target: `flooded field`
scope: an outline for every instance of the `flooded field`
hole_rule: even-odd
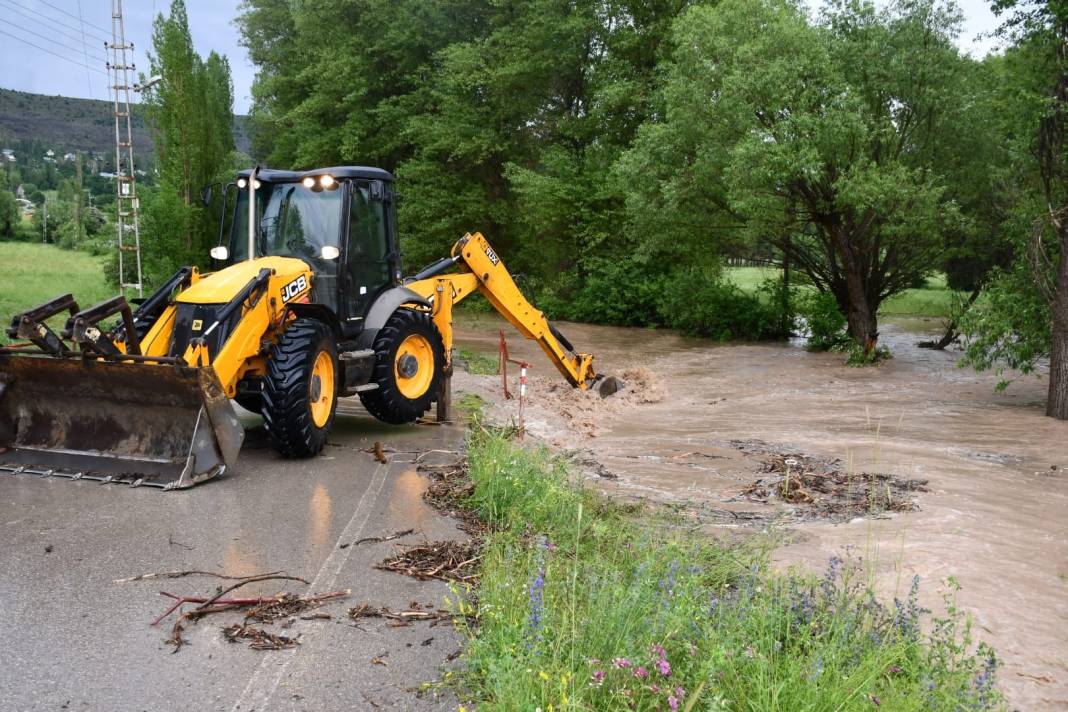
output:
[[[512,356],[533,362],[525,419],[527,432],[568,453],[600,488],[616,496],[685,504],[713,535],[736,536],[769,528],[783,534],[775,564],[824,570],[829,556],[846,553],[864,558],[884,594],[904,596],[914,576],[919,576],[922,605],[939,612],[948,576],[960,582],[959,603],[974,616],[976,638],[993,644],[1004,663],[999,680],[1014,707],[1027,710],[1068,708],[1068,425],[1043,416],[1045,377],[1024,375],[1005,392],[994,393],[997,377],[957,368],[955,353],[920,350],[914,343],[939,329],[939,322],[904,318],[882,323],[882,340],[896,357],[878,368],[848,368],[840,354],[813,354],[794,344],[721,345],[661,331],[563,324],[561,328],[578,349],[595,353],[599,371],[623,376],[628,389],[606,400],[570,390],[537,348],[494,318],[480,317],[460,324],[459,345],[488,354],[496,353],[498,328],[504,326]],[[492,417],[502,422],[517,417],[517,404],[502,398],[499,377],[469,375],[458,369],[453,388],[485,397]]]

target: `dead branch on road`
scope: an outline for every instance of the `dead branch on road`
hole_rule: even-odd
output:
[[[480,544],[475,541],[437,541],[414,546],[375,565],[376,569],[398,572],[421,580],[436,579],[446,581],[474,582],[478,578],[476,563],[482,558],[479,554]]]
[[[224,637],[231,643],[235,643],[241,640],[250,640],[249,648],[257,650],[276,650],[295,647],[300,644],[297,637],[290,638],[286,636],[270,633],[260,628],[239,624],[234,624],[222,629]]]
[[[414,609],[394,611],[386,607],[376,607],[369,604],[362,604],[349,609],[348,616],[353,620],[358,620],[362,618],[383,618],[391,620],[390,627],[404,627],[419,621],[430,621],[432,626],[443,620],[451,620],[453,616],[449,611],[438,609],[418,610]]]
[[[390,541],[412,534],[415,530],[411,528],[403,531],[398,531],[386,536],[365,537],[355,541],[350,544],[343,544],[339,545],[340,550],[351,546],[357,546],[366,543],[378,543]]]
[[[229,580],[235,580],[239,581],[260,576],[272,576],[284,573],[280,571],[269,572],[262,574],[257,574],[249,576],[231,576],[208,571],[196,570],[187,570],[183,571],[173,571],[148,573],[126,578],[113,580],[113,584],[122,584],[151,579],[162,578],[178,578],[195,575],[206,576]],[[307,581],[297,578],[297,580],[307,583]]]

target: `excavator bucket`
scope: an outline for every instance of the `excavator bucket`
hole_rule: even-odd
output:
[[[213,370],[168,364],[22,355],[0,355],[0,471],[155,486],[166,489],[185,488],[221,474],[235,462],[245,434]]]

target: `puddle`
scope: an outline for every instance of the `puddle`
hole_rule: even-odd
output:
[[[606,400],[569,389],[537,348],[490,315],[461,323],[457,341],[467,348],[495,354],[498,329],[504,327],[512,356],[533,362],[525,414],[527,432],[569,454],[597,487],[615,496],[686,504],[708,518],[709,527],[743,530],[783,521],[791,533],[790,542],[775,553],[778,566],[800,565],[822,572],[829,557],[848,547],[866,559],[885,595],[904,595],[914,574],[921,577],[921,605],[939,610],[941,580],[954,575],[962,587],[958,602],[974,616],[976,637],[994,645],[1005,662],[998,679],[1013,705],[1022,709],[1068,707],[1068,436],[1068,425],[1043,416],[1046,375],[1020,377],[1006,392],[993,392],[997,377],[956,367],[959,352],[918,349],[915,343],[938,333],[939,320],[893,319],[881,323],[882,339],[895,357],[877,369],[846,368],[840,354],[812,354],[795,344],[717,344],[656,330],[561,324],[561,329],[579,349],[595,353],[599,371],[629,379],[626,390]],[[762,471],[771,454],[801,456],[833,465],[848,483],[869,472],[870,490],[859,489],[860,500],[826,516],[797,515],[807,505],[776,494],[782,475]],[[501,400],[499,378],[456,374],[454,388],[483,396],[494,419],[505,422],[517,418],[517,404]],[[803,490],[817,503],[828,495],[813,481]],[[755,485],[768,490],[766,501],[754,501]],[[883,498],[871,512],[864,510],[872,496]],[[881,487],[890,486],[890,497],[871,494]]]

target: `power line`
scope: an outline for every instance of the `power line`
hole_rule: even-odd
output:
[[[84,23],[81,19],[82,13],[81,0],[78,0],[78,9],[79,21],[82,27],[82,41],[83,55],[86,65],[86,74],[89,93],[89,96],[93,96],[93,90],[91,76],[89,69],[89,63],[88,48],[85,40]]]
[[[47,30],[61,34],[66,37],[80,42],[87,47],[84,33],[79,33],[81,36],[74,36],[55,27],[45,26]],[[0,1],[12,6],[11,8],[28,19],[34,22],[38,22],[42,19],[49,19],[51,18],[38,17],[34,17],[23,11],[8,0],[0,0]],[[106,53],[102,48],[96,47],[92,47],[93,51],[98,52],[106,58]]]
[[[0,27],[0,33],[44,52],[71,63],[98,73],[107,77],[107,73],[102,70],[96,69],[76,60],[71,59],[46,48],[40,46],[23,38],[8,32]]]
[[[8,24],[8,28],[22,31],[68,50],[78,53],[82,53],[82,48],[67,45],[49,37],[23,27],[9,23]]]
[[[57,11],[74,19],[80,20],[79,17],[56,6],[46,0],[37,0],[47,6],[52,8]],[[103,32],[108,32],[107,28],[87,22],[88,26],[94,27]]]
[[[42,19],[56,24],[71,30],[81,33],[84,29],[73,26],[58,19],[46,15],[35,9],[26,7],[11,0],[2,0],[7,4],[21,11],[24,15],[29,12],[39,16],[36,18],[31,17],[30,19]],[[109,40],[104,36],[89,32],[88,34],[94,39],[105,43]]]

